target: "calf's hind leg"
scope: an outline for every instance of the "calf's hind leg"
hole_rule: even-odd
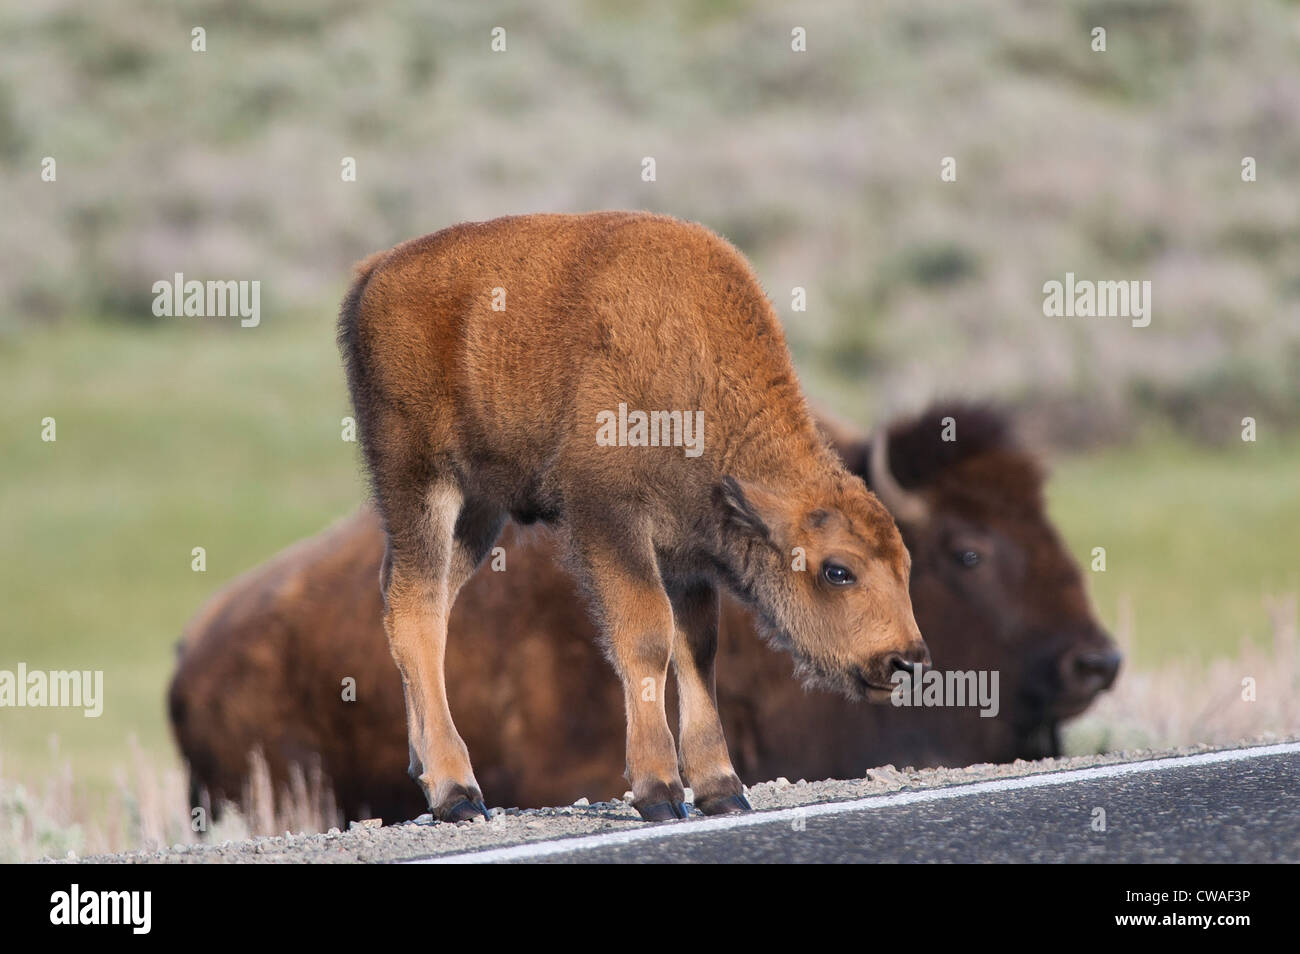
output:
[[[448,616],[458,590],[470,577],[498,535],[505,518],[500,512],[465,501],[459,490],[449,483],[437,483],[425,494],[423,505],[406,514],[387,514],[389,538],[381,580],[385,604],[384,623],[391,652],[403,681],[411,759],[411,772],[423,790],[430,809],[440,821],[462,821],[487,812],[464,743],[454,725],[447,701],[444,666]]]

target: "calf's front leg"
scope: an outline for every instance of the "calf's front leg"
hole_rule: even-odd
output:
[[[686,781],[692,788],[696,807],[706,814],[737,813],[751,810],[731,761],[717,709],[715,678],[715,662],[718,642],[719,600],[716,587],[708,582],[700,581],[686,586],[672,588],[672,605],[676,632],[672,658],[678,691],[680,765]]]
[[[666,718],[664,693],[673,644],[674,623],[670,601],[662,586],[649,544],[643,549],[585,548],[583,559],[587,587],[592,594],[607,645],[607,652],[623,684],[627,728],[626,749],[626,775],[632,787],[634,808],[648,821],[661,821],[687,817],[683,784],[678,769],[675,744]]]

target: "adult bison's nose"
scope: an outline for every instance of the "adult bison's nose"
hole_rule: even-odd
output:
[[[1084,649],[1068,651],[1061,659],[1061,677],[1068,696],[1077,697],[1090,697],[1109,688],[1114,683],[1123,658],[1119,650],[1108,649]]]

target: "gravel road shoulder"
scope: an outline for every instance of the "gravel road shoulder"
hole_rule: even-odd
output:
[[[60,862],[148,864],[175,863],[382,863],[521,844],[528,842],[644,827],[630,803],[617,801],[542,809],[494,808],[490,818],[455,825],[434,823],[427,815],[418,820],[382,827],[353,826],[350,830],[256,838],[247,841],[175,846],[168,849],[57,860]],[[1160,751],[1138,750],[1090,756],[993,765],[984,764],[954,769],[898,769],[892,766],[871,769],[863,779],[790,782],[784,778],[750,787],[747,795],[756,810],[764,810],[845,800],[902,791],[913,791],[1064,770],[1201,753],[1290,740],[1268,737],[1243,741],[1233,746],[1195,746]]]

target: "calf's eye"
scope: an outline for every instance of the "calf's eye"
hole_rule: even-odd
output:
[[[980,554],[973,550],[960,551],[956,554],[957,560],[961,565],[967,568],[973,568],[979,564],[981,560]]]
[[[844,586],[855,582],[856,578],[846,567],[835,563],[828,562],[823,565],[822,573],[827,582],[836,586]]]

